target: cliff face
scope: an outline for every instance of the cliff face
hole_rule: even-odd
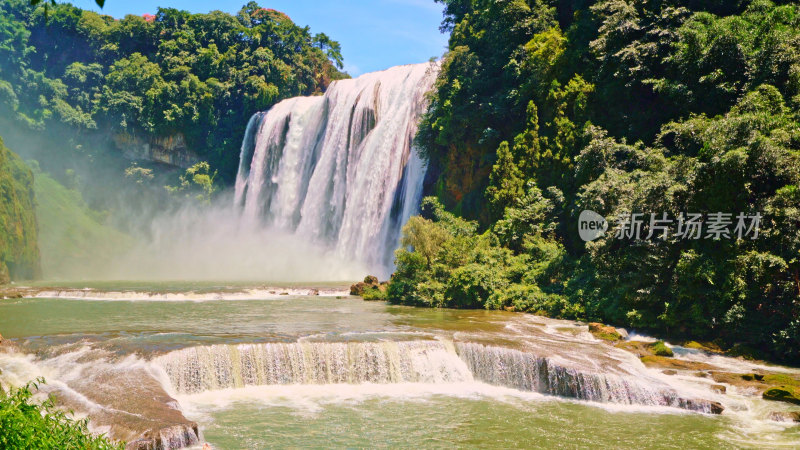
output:
[[[180,132],[170,136],[158,137],[145,137],[123,132],[113,134],[113,141],[117,148],[122,151],[125,157],[132,160],[149,160],[183,168],[188,168],[200,161],[198,155],[188,148],[184,137]]]
[[[39,251],[37,243],[37,228],[33,184],[33,175],[31,171],[16,154],[7,149],[0,138],[0,284],[16,279],[32,279],[40,276],[40,268]]]

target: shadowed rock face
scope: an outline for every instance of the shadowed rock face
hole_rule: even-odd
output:
[[[200,161],[199,156],[187,146],[184,136],[179,133],[170,136],[144,137],[126,133],[117,133],[112,137],[115,144],[123,153],[126,158],[133,160],[148,160],[183,168],[187,168]]]

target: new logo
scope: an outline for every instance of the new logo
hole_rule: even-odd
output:
[[[605,234],[608,228],[608,223],[604,217],[593,211],[589,210],[585,210],[580,213],[578,224],[580,238],[586,242],[595,240]]]

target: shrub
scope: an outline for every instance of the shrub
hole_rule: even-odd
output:
[[[15,448],[38,449],[56,448],[61,449],[122,449],[124,445],[108,440],[104,435],[96,436],[92,435],[88,428],[88,419],[75,420],[61,410],[56,408],[53,399],[49,398],[40,405],[33,400],[33,393],[44,380],[38,380],[18,389],[12,389],[4,395],[0,389],[0,448]]]

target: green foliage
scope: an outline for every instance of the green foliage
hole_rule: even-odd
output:
[[[522,195],[523,187],[522,173],[515,163],[507,142],[503,141],[497,151],[497,161],[493,168],[489,178],[489,185],[486,192],[487,198],[491,212],[494,217],[500,217],[507,207],[513,205],[517,198]]]
[[[176,186],[165,186],[165,188],[170,194],[177,195],[182,195],[201,204],[210,204],[211,199],[217,188],[215,181],[218,172],[212,170],[210,166],[207,162],[199,162],[186,170],[184,174],[179,176],[179,184]],[[142,174],[140,171],[131,175],[140,177],[145,176],[152,176],[147,173]]]
[[[88,419],[76,420],[68,414],[57,408],[51,397],[39,404],[33,397],[38,385],[45,382],[42,378],[32,383],[4,394],[0,389],[0,447],[7,448],[47,449],[52,448],[81,450],[86,449],[124,449],[124,444],[111,442],[104,436],[95,436],[88,430]]]
[[[378,287],[369,286],[365,288],[361,295],[364,300],[387,300],[387,295],[385,290],[382,290]]]
[[[0,138],[0,285],[14,279],[29,279],[38,277],[40,272],[39,249],[37,239],[37,225],[34,207],[34,179],[31,171],[16,154],[7,149]]]
[[[160,7],[152,18],[129,15],[119,20],[68,5],[11,0],[0,5],[0,109],[4,118],[0,122],[0,134],[9,135],[18,128],[45,131],[60,138],[48,144],[74,148],[77,156],[87,151],[89,164],[119,144],[119,136],[131,136],[145,143],[155,138],[182,134],[189,148],[217,168],[223,181],[232,181],[238,166],[238,151],[248,118],[257,111],[267,109],[283,98],[321,93],[333,80],[343,78],[341,46],[324,34],[312,34],[307,27],[296,26],[285,14],[249,2],[235,16],[215,10],[204,15]],[[44,166],[49,164],[43,154],[36,154]]]
[[[598,0],[572,2],[440,0],[446,13],[441,29],[451,32],[449,47],[417,139],[438,175],[435,194],[448,209],[478,222],[479,227],[454,231],[452,217],[430,199],[423,206],[422,215],[451,234],[427,260],[408,248],[398,253],[398,270],[389,287],[391,301],[404,302],[408,292],[415,303],[442,306],[505,308],[623,325],[689,338],[718,341],[728,348],[751,348],[764,357],[800,362],[800,188],[800,6],[795,3],[748,0],[733,2]],[[680,239],[672,235],[640,240],[615,239],[617,217],[626,212],[666,214],[673,219],[688,213],[762,214],[758,239]],[[590,209],[609,219],[612,227],[604,237],[585,244],[574,229],[580,211]]]

